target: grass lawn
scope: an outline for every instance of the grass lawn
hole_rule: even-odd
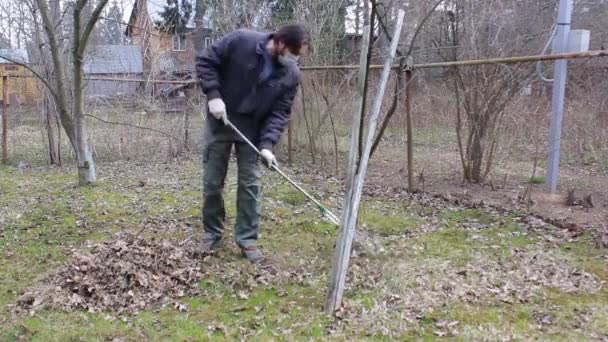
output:
[[[305,199],[272,173],[265,172],[264,207],[260,244],[278,268],[293,274],[287,280],[251,286],[248,281],[255,269],[241,258],[231,239],[236,197],[235,167],[232,163],[226,189],[226,202],[229,218],[225,245],[217,257],[201,260],[201,268],[210,269],[199,283],[203,295],[181,298],[188,310],[154,304],[137,314],[119,315],[112,312],[95,313],[46,309],[29,314],[14,315],[9,307],[26,287],[40,284],[42,278],[70,260],[72,252],[86,249],[87,243],[105,241],[120,231],[143,232],[146,237],[199,237],[202,229],[199,216],[201,202],[199,161],[186,159],[170,164],[141,164],[125,162],[99,165],[99,183],[90,187],[75,187],[77,177],[72,169],[35,169],[23,173],[12,167],[0,167],[0,340],[63,341],[77,340],[126,341],[273,340],[341,340],[348,339],[399,340],[447,338],[457,340],[535,339],[554,340],[599,340],[608,338],[608,267],[607,250],[596,249],[587,235],[569,239],[553,232],[558,228],[530,229],[515,216],[449,206],[431,207],[404,199],[366,197],[361,212],[361,230],[366,240],[357,244],[351,263],[344,308],[335,319],[322,313],[337,228],[323,221]],[[334,209],[338,204],[339,186],[320,184],[311,176],[296,176]]]

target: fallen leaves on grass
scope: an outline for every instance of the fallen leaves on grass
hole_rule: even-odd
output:
[[[199,281],[202,275],[195,244],[191,243],[180,245],[177,241],[169,239],[146,239],[130,234],[120,234],[116,239],[92,246],[91,252],[76,252],[69,263],[50,276],[46,283],[51,285],[25,290],[17,302],[18,306],[24,309],[31,310],[46,304],[66,309],[82,308],[94,312],[108,309],[118,312],[135,312],[151,304],[162,301],[173,302],[175,308],[180,311],[186,310],[185,306],[179,302],[179,298],[197,293]]]
[[[270,260],[257,265],[209,262],[209,256],[202,260],[197,244],[190,239],[179,241],[175,239],[157,238],[146,239],[130,233],[120,233],[110,241],[91,246],[90,252],[75,252],[69,262],[37,285],[24,290],[13,307],[17,313],[25,311],[32,313],[46,306],[67,310],[84,309],[93,312],[108,310],[118,314],[127,313],[135,313],[156,304],[168,305],[181,312],[189,309],[180,299],[189,296],[206,295],[198,284],[205,277],[210,282],[221,282],[227,291],[242,300],[246,300],[253,289],[259,286],[266,286],[286,280],[298,282],[304,281],[305,273],[297,270],[289,272],[281,271]],[[223,297],[225,292],[217,294]]]

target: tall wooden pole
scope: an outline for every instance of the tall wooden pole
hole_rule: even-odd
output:
[[[332,314],[340,307],[344,291],[352,244],[354,238],[359,208],[366,171],[382,104],[384,95],[391,71],[391,66],[395,56],[405,14],[403,10],[399,10],[397,21],[388,56],[386,59],[379,83],[379,87],[374,101],[367,131],[365,143],[357,170],[347,170],[355,175],[348,187],[347,194],[344,200],[343,211],[338,240],[336,245],[335,258],[331,273],[325,310],[326,314]],[[353,128],[353,135],[358,132]],[[351,146],[351,151],[355,147]]]
[[[8,138],[7,140],[8,130],[7,124],[8,116],[8,104],[9,100],[8,95],[8,76],[2,76],[3,97],[3,101],[2,124],[2,164],[8,164]]]

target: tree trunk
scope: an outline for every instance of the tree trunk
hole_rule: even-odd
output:
[[[189,139],[190,119],[190,110],[187,109],[185,112],[184,123],[184,140],[183,144],[184,148],[186,151],[190,151],[189,148]]]
[[[49,150],[49,164],[54,165],[61,166],[60,136],[60,124],[58,120],[56,112],[53,105],[52,98],[47,94],[43,100],[43,108],[45,115],[45,121],[47,133]]]
[[[483,181],[481,173],[483,161],[483,155],[482,138],[480,134],[473,133],[471,145],[470,158],[470,162],[471,168],[469,174],[470,178],[469,181],[476,183],[480,183]]]
[[[84,115],[83,92],[83,71],[84,49],[87,42],[86,37],[74,36],[74,40],[72,53],[73,57],[73,108],[72,110],[74,122],[74,139],[72,139],[73,146],[76,153],[79,182],[79,185],[87,185],[96,182],[96,171],[91,149],[86,129],[86,121]],[[76,7],[74,10],[74,34],[81,32],[81,8]]]

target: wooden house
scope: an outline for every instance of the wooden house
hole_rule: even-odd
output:
[[[212,30],[194,25],[194,20],[190,20],[186,28],[181,32],[174,34],[162,29],[157,23],[162,19],[160,14],[164,9],[165,2],[157,0],[135,0],[125,33],[131,40],[131,44],[141,46],[143,54],[143,68],[145,77],[149,79],[182,79],[191,77],[194,70],[194,61],[196,53],[196,47],[207,47],[217,38],[212,34]],[[195,39],[203,40],[197,43]]]

